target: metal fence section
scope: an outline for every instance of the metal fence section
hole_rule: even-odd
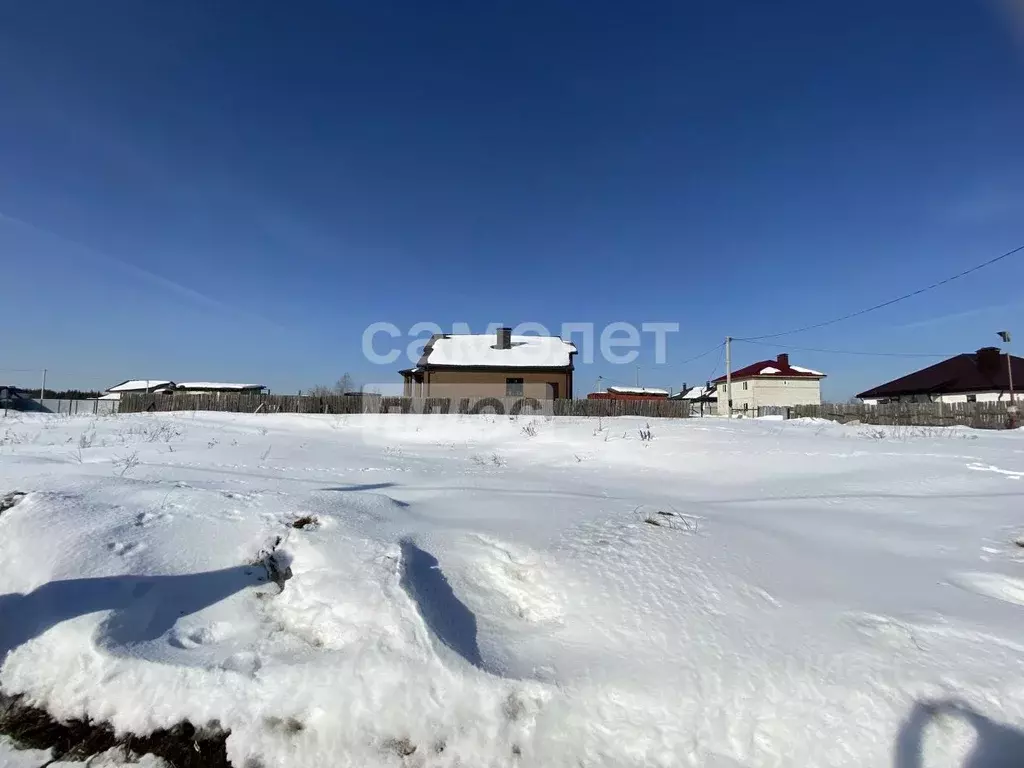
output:
[[[687,418],[691,412],[689,403],[677,401],[584,400],[486,397],[417,398],[370,395],[333,395],[324,397],[289,395],[268,395],[240,393],[193,394],[179,393],[162,395],[126,394],[120,400],[120,413],[179,411],[213,411],[259,413],[351,414],[368,413],[465,414],[499,414],[503,415],[532,414],[605,417],[624,416]]]
[[[1011,425],[1011,414],[1008,410],[1009,403],[1002,402],[948,403],[933,402],[929,403],[894,403],[882,405],[872,405],[841,403],[824,403],[819,405],[771,406],[758,408],[757,416],[781,416],[788,419],[805,417],[820,418],[845,423],[857,421],[865,424],[933,427],[962,426],[984,429],[1004,429]]]
[[[115,400],[85,399],[75,399],[34,398],[21,401],[28,407],[16,409],[30,412],[72,415],[105,415],[115,413],[119,411],[119,401]]]

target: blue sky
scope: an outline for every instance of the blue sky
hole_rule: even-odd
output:
[[[0,253],[4,253],[2,380],[33,385],[44,366],[54,386],[106,386],[130,377],[259,381],[284,392],[332,381],[346,371],[362,382],[395,381],[397,366],[374,366],[362,357],[362,331],[370,322],[464,324],[483,331],[489,323],[679,322],[664,365],[655,365],[651,343],[640,350],[641,383],[675,388],[709,378],[720,355],[680,363],[723,339],[772,333],[834,317],[915,289],[1024,243],[1024,27],[1002,5],[946,0],[842,3],[405,2],[243,3],[42,2],[0,9]],[[1024,330],[1023,255],[882,311],[776,341],[808,348],[952,354],[993,343],[1002,328]],[[793,362],[827,371],[826,396],[839,399],[927,363],[924,359],[851,356],[736,343],[736,367],[789,350]],[[583,393],[597,379],[633,383],[636,366],[595,362],[576,374]]]

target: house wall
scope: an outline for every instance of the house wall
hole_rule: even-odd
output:
[[[523,396],[541,399],[552,399],[552,385],[557,385],[558,398],[571,398],[571,372],[558,371],[548,372],[523,372],[512,369],[502,369],[493,371],[427,371],[422,396],[427,397],[506,397],[506,378],[523,378]]]
[[[807,378],[766,377],[732,381],[733,411],[754,411],[761,406],[817,405],[821,403],[820,380]],[[725,383],[717,384],[718,413],[724,415],[728,408]]]
[[[937,395],[920,394],[916,395],[905,395],[893,398],[886,398],[887,402],[912,403],[940,402],[945,403],[963,403],[968,401],[968,396],[973,395],[976,402],[1004,402],[1009,400],[1008,393],[993,391],[980,392]],[[860,401],[866,405],[880,405],[880,398],[865,398]],[[1015,392],[1014,400],[1019,401],[1023,399],[1021,394]]]

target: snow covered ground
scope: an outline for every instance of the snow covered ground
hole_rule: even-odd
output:
[[[650,420],[651,441],[640,440],[644,419],[187,414],[92,417],[12,416],[0,420],[0,497],[17,490],[28,494],[0,515],[0,660],[0,688],[46,707],[56,718],[89,717],[137,735],[185,721],[229,729],[228,755],[236,766],[823,766],[1011,766],[1024,750],[1024,549],[1013,543],[1024,531],[1024,433],[849,426],[809,421]],[[292,578],[273,584],[261,562],[270,551]],[[31,756],[0,744],[0,761],[23,766]]]

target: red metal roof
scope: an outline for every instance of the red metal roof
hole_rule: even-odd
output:
[[[793,367],[789,364],[788,354],[781,354],[774,360],[765,360],[754,363],[732,372],[730,378],[734,381],[739,379],[760,377],[767,378],[810,378],[817,379],[824,378],[826,374],[797,366]],[[711,382],[716,384],[726,382],[726,377],[722,376]],[[766,373],[761,373],[765,369],[772,369]]]

